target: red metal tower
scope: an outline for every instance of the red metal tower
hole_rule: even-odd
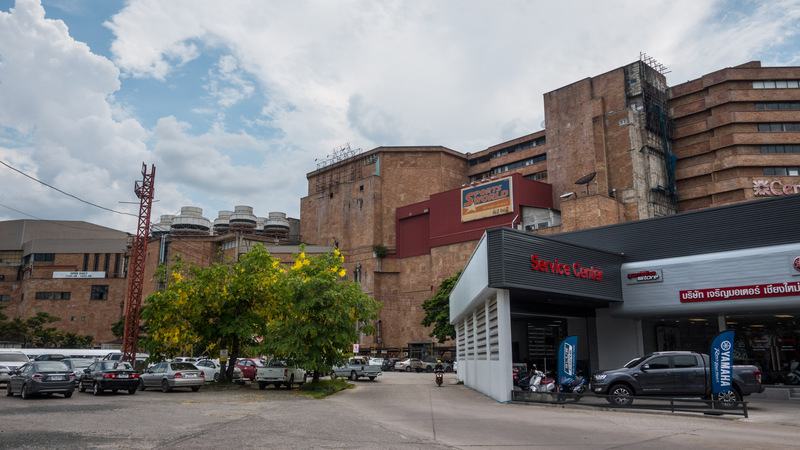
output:
[[[138,334],[142,295],[142,290],[147,243],[149,233],[151,209],[154,189],[155,166],[151,165],[151,173],[147,174],[147,165],[143,163],[142,170],[143,180],[141,185],[136,181],[134,190],[140,201],[140,209],[138,219],[137,235],[133,238],[129,262],[128,279],[129,277],[125,313],[125,324],[122,349],[123,359],[132,363],[135,359]]]

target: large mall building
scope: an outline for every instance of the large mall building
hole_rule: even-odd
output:
[[[146,270],[149,275],[169,254],[191,253],[197,261],[212,261],[223,250],[241,253],[256,241],[273,242],[272,251],[291,251],[300,240],[320,252],[338,246],[346,255],[347,276],[361,283],[363,291],[383,304],[375,335],[361,337],[362,352],[391,356],[436,354],[455,358],[456,344],[471,335],[458,350],[459,359],[490,358],[484,346],[504,342],[497,356],[504,366],[515,362],[553,363],[556,347],[563,337],[577,333],[584,341],[581,363],[591,370],[617,362],[604,357],[607,328],[624,319],[625,337],[636,340],[618,351],[619,358],[631,358],[639,352],[671,348],[695,348],[728,324],[724,302],[709,303],[717,313],[660,309],[644,311],[616,307],[630,288],[623,279],[623,265],[635,262],[618,256],[625,234],[597,232],[595,246],[582,240],[576,244],[604,255],[603,283],[612,283],[611,294],[597,300],[567,289],[536,286],[537,295],[520,295],[531,290],[528,279],[518,286],[488,285],[466,295],[452,319],[463,331],[458,340],[439,344],[422,325],[422,302],[434,294],[442,281],[465,269],[474,270],[475,252],[486,244],[488,254],[497,254],[490,245],[492,233],[526,238],[518,244],[528,252],[545,242],[568,246],[564,237],[588,230],[655,220],[654,233],[632,233],[639,243],[679,241],[692,230],[677,228],[708,221],[668,221],[686,214],[722,210],[796,196],[800,191],[800,67],[762,67],[757,61],[719,70],[673,87],[668,86],[662,65],[644,56],[637,61],[544,94],[544,129],[478,151],[434,146],[380,147],[369,150],[338,149],[308,175],[308,194],[302,198],[300,220],[289,218],[293,239],[251,238],[254,227],[234,210],[235,227],[220,216],[220,227],[189,209],[178,222],[188,225],[184,233],[162,233],[151,240]],[[759,314],[756,322],[747,322],[747,358],[769,368],[776,383],[787,375],[792,359],[800,359],[800,295],[781,296],[782,307]],[[509,310],[494,311],[485,296],[493,290],[508,290],[508,302]],[[0,282],[0,298],[18,308],[20,291],[7,279]],[[702,238],[728,240],[726,223],[718,223],[718,232]],[[771,224],[760,224],[751,233],[769,233]],[[542,260],[565,262],[555,250]],[[783,213],[799,218],[797,208]],[[154,282],[144,293],[159,289]],[[501,322],[486,320],[491,313]],[[680,252],[663,257],[689,256]],[[190,228],[200,221],[202,230]],[[696,283],[691,289],[706,289]]]

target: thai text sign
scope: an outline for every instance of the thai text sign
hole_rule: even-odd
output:
[[[105,278],[105,271],[53,271],[53,278]]]
[[[712,343],[710,355],[711,361],[712,383],[713,394],[731,391],[732,387],[733,346],[734,342],[734,331],[730,330],[722,332],[717,335]]]
[[[795,282],[789,283],[786,282],[782,283],[778,283],[744,286],[730,287],[707,289],[700,289],[680,291],[680,300],[682,303],[687,302],[695,302],[725,300],[734,300],[752,298],[761,298],[787,296],[800,295],[800,282]]]
[[[475,186],[466,187],[461,190],[461,221],[466,222],[479,219],[513,212],[513,202],[512,183],[511,178],[506,178],[488,183]]]

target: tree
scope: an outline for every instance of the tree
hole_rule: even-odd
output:
[[[452,290],[461,274],[461,270],[454,276],[446,279],[440,284],[439,289],[432,297],[424,301],[422,307],[425,312],[425,315],[421,323],[424,327],[435,326],[429,336],[437,338],[439,343],[443,343],[449,339],[456,339],[456,333],[454,328],[450,321],[449,297]]]
[[[360,283],[344,281],[346,273],[342,265],[345,258],[337,250],[311,258],[303,252],[295,254],[295,263],[289,270],[281,272],[279,282],[274,286],[278,294],[269,305],[268,319],[260,333],[264,338],[261,347],[265,353],[293,360],[307,370],[313,371],[313,382],[318,382],[320,373],[329,371],[334,366],[343,363],[353,344],[358,342],[361,334],[371,334],[375,332],[372,322],[376,319],[381,304],[360,291]]]
[[[34,316],[26,319],[25,324],[27,328],[25,343],[26,346],[33,344],[31,346],[48,348],[57,345],[63,338],[63,334],[54,327],[49,327],[45,328],[45,325],[55,322],[60,321],[60,317],[51,315],[45,312],[39,312]]]
[[[172,266],[169,274],[163,274],[172,280],[167,289],[149,296],[140,316],[147,325],[148,334],[143,343],[154,359],[177,356],[197,347],[201,348],[212,357],[219,357],[221,349],[227,349],[231,361],[235,361],[245,347],[251,345],[257,330],[266,319],[268,307],[274,296],[273,286],[279,273],[279,264],[260,243],[236,262],[219,263],[203,268],[185,264],[179,260]],[[223,380],[232,379],[234,367],[230,363],[222,375]]]

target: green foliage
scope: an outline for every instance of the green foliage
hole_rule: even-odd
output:
[[[449,339],[455,339],[456,335],[454,328],[450,321],[449,296],[461,273],[461,270],[454,276],[446,279],[441,283],[438,291],[430,298],[424,301],[422,307],[425,312],[425,315],[421,323],[424,327],[435,326],[429,336],[437,338],[439,343],[443,343]]]
[[[295,264],[291,269],[282,274],[275,301],[271,306],[270,317],[259,334],[264,337],[262,347],[265,353],[292,359],[307,370],[314,371],[314,382],[318,381],[318,372],[329,372],[332,367],[347,361],[343,351],[349,351],[360,338],[360,334],[371,334],[375,332],[372,322],[377,319],[377,312],[381,306],[378,302],[361,292],[359,283],[341,281],[346,274],[342,266],[344,258],[337,249],[332,252],[307,259],[304,252],[295,255]]]
[[[341,378],[338,378],[334,380],[323,380],[312,383],[307,383],[299,387],[298,391],[311,398],[320,399],[346,389],[351,389],[355,387],[354,385]]]
[[[45,325],[62,320],[57,316],[51,315],[45,312],[38,312],[36,315],[25,320],[18,317],[6,322],[6,317],[1,318],[0,329],[0,340],[6,340],[20,342],[26,347],[51,348],[79,348],[90,347],[95,339],[90,335],[78,335],[74,333],[58,331],[55,327],[45,327]]]
[[[374,251],[376,257],[381,258],[383,258],[387,255],[388,251],[387,247],[381,244],[374,244],[373,247],[373,253]]]
[[[170,281],[166,290],[149,296],[141,314],[148,327],[148,336],[142,340],[152,359],[177,356],[198,349],[214,358],[219,357],[221,349],[228,349],[229,360],[233,361],[247,350],[292,359],[306,369],[328,373],[332,367],[345,361],[342,350],[349,350],[359,339],[359,333],[369,334],[375,332],[371,324],[377,317],[378,303],[361,292],[358,283],[341,281],[345,274],[342,267],[343,259],[338,250],[309,259],[303,251],[295,255],[295,264],[287,270],[259,244],[236,262],[201,268],[186,265],[178,260],[165,275]],[[230,364],[223,379],[232,379],[233,368]],[[264,338],[259,345],[255,340],[256,336]]]

